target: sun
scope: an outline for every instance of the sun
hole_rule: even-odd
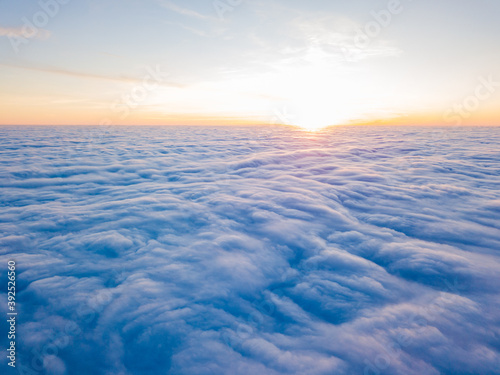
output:
[[[327,109],[329,108],[322,107],[318,105],[308,105],[307,103],[303,103],[300,107],[297,107],[297,112],[296,119],[292,121],[292,125],[295,125],[305,130],[310,131],[318,131],[329,126],[338,124],[334,118],[334,114]]]
[[[339,68],[328,63],[322,54],[312,53],[307,56],[308,63],[300,66],[284,68],[274,83],[274,87],[279,87],[279,96],[284,99],[282,103],[286,109],[287,115],[285,119],[286,124],[298,126],[308,131],[316,131],[329,126],[344,124],[359,116],[363,103],[361,98],[363,93],[356,89],[351,79]]]
[[[345,113],[341,108],[337,108],[341,102],[339,99],[332,98],[332,96],[313,95],[312,93],[307,97],[302,95],[297,99],[289,102],[284,106],[287,110],[287,115],[285,121],[287,125],[297,126],[307,131],[318,131],[327,127],[336,125],[340,125],[348,120]],[[314,92],[318,92],[316,89]]]

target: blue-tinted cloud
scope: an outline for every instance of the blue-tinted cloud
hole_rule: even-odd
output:
[[[492,128],[433,129],[342,127],[311,134],[287,128],[141,128],[123,127],[1,128],[1,167],[0,171],[2,203],[0,214],[2,262],[14,257],[18,264],[19,364],[38,374],[492,374],[500,369],[499,228],[499,130]]]

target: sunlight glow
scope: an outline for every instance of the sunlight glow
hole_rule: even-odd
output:
[[[226,72],[225,79],[204,82],[183,88],[173,87],[164,87],[151,94],[151,100],[144,104],[154,107],[160,112],[165,111],[165,117],[174,114],[178,116],[188,113],[222,118],[227,117],[236,118],[240,117],[260,119],[260,123],[270,123],[297,126],[309,131],[317,130],[334,125],[344,125],[365,118],[367,114],[376,113],[386,109],[384,103],[390,102],[394,97],[389,90],[384,94],[380,93],[372,77],[346,67],[317,48],[312,46],[293,58],[276,62],[265,72],[254,70]],[[165,103],[169,104],[167,110]]]
[[[287,125],[294,125],[310,131],[315,131],[329,126],[341,124],[348,119],[343,117],[336,108],[340,103],[339,99],[331,96],[314,95],[318,93],[318,89],[311,89],[310,97],[302,97],[301,99],[291,102],[289,106],[291,110],[287,113],[288,117],[285,120]]]
[[[278,87],[285,88],[280,94],[287,99],[285,106],[288,115],[285,119],[286,124],[295,125],[307,130],[314,131],[328,126],[341,124],[354,116],[359,116],[358,109],[354,108],[349,98],[353,87],[353,82],[346,79],[336,64],[332,61],[322,52],[312,47],[302,59],[307,63],[296,66],[290,66],[283,69],[284,75],[277,81]]]

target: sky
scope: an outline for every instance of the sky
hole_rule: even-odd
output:
[[[499,123],[500,87],[500,51],[498,47],[500,3],[495,0],[468,1],[464,0],[319,1],[197,0],[192,1],[158,0],[70,0],[12,1],[0,0],[0,124],[152,124],[224,125],[233,124],[290,124],[312,129],[330,125],[369,123],[425,125],[495,125]]]

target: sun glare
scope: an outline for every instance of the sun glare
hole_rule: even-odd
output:
[[[280,96],[286,98],[284,106],[287,115],[284,119],[287,125],[293,125],[298,126],[308,131],[316,131],[332,125],[340,125],[360,115],[360,93],[353,79],[327,59],[322,52],[311,50],[305,57],[306,63],[300,66],[286,67],[282,68],[282,75],[277,78],[276,86],[281,88]]]
[[[290,102],[286,105],[287,111],[287,116],[285,120],[288,125],[294,125],[308,131],[317,131],[329,126],[342,124],[349,120],[349,115],[346,111],[347,103],[344,103],[345,99],[339,98],[330,91],[326,94],[324,88],[318,86],[305,91],[307,95],[302,95],[297,99]]]
[[[329,126],[339,124],[335,118],[334,109],[330,106],[322,105],[322,103],[304,101],[295,107],[296,109],[296,113],[290,121],[291,125],[295,125],[308,131],[317,131]]]
[[[165,103],[170,103],[171,111],[178,111],[179,115],[196,109],[197,113],[209,114],[214,117],[231,117],[238,118],[242,112],[248,117],[252,116],[261,118],[266,121],[299,127],[307,131],[317,131],[329,126],[345,124],[359,118],[375,103],[368,86],[333,61],[329,60],[323,52],[312,48],[300,58],[275,64],[272,71],[236,73],[221,81],[205,82],[183,89],[168,87],[155,91],[150,104],[157,107],[161,111]]]

